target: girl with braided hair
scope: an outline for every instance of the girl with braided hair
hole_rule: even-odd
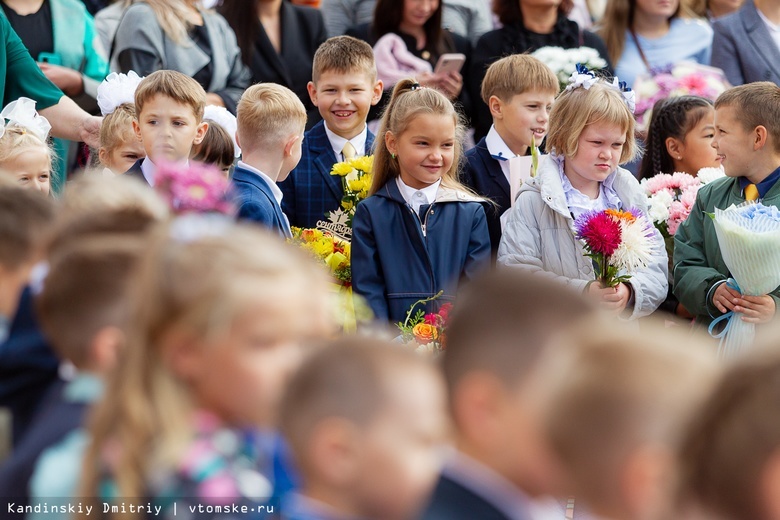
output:
[[[719,168],[721,159],[711,144],[714,137],[714,112],[713,103],[705,98],[694,96],[683,96],[659,100],[654,106],[647,137],[645,154],[639,170],[639,179],[646,179],[661,173],[683,172],[696,176],[700,169],[710,167]]]

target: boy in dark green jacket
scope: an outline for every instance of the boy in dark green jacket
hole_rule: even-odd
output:
[[[767,323],[775,317],[780,297],[780,287],[764,296],[746,296],[728,287],[726,283],[730,273],[721,255],[713,222],[705,213],[712,213],[715,208],[724,209],[747,200],[759,200],[765,205],[780,206],[780,93],[780,87],[770,82],[757,82],[736,87],[724,92],[715,103],[715,137],[712,144],[723,159],[722,163],[727,177],[711,183],[701,188],[689,217],[680,227],[675,236],[674,263],[674,293],[680,301],[696,318],[698,322],[708,323],[728,311],[743,313],[743,320],[754,323]]]

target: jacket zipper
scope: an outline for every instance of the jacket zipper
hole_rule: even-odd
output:
[[[427,249],[427,225],[429,216],[432,212],[435,203],[432,203],[426,211],[424,218],[421,220],[418,213],[413,208],[409,207],[411,214],[412,212],[420,224],[423,237],[423,246],[426,253],[426,259],[428,264],[431,283],[430,288],[431,294],[435,294],[435,289],[434,272]]]

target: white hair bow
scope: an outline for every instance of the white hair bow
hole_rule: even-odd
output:
[[[38,114],[35,109],[36,101],[25,97],[22,97],[17,100],[10,103],[0,112],[0,118],[3,121],[8,120],[7,126],[15,126],[23,128],[37,136],[43,141],[47,139],[51,126],[46,118]]]
[[[612,86],[616,89],[621,92],[632,114],[635,113],[636,106],[635,97],[635,93],[632,89],[628,88],[626,82],[620,81],[614,76]]]
[[[568,84],[565,91],[569,91],[581,87],[585,88],[587,90],[598,81],[597,77],[585,67],[580,64],[576,64],[576,70],[571,75],[568,81]]]
[[[139,84],[143,78],[139,77],[134,71],[130,71],[126,74],[113,72],[107,76],[105,80],[98,86],[97,93],[97,102],[103,116],[113,113],[118,106],[127,103],[134,103],[135,92]]]
[[[206,105],[204,112],[204,120],[211,120],[224,128],[230,136],[234,145],[234,154],[236,158],[242,155],[236,138],[237,126],[237,118],[225,108],[223,107],[212,105]]]

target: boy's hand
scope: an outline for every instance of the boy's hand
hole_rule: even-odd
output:
[[[774,299],[770,295],[758,296],[752,296],[742,295],[737,299],[734,311],[744,314],[741,319],[745,322],[759,324],[769,322],[774,318],[776,311],[776,307]]]
[[[728,287],[727,283],[721,283],[716,289],[712,297],[712,303],[722,314],[730,311],[734,311],[738,301],[742,296],[739,292]]]

